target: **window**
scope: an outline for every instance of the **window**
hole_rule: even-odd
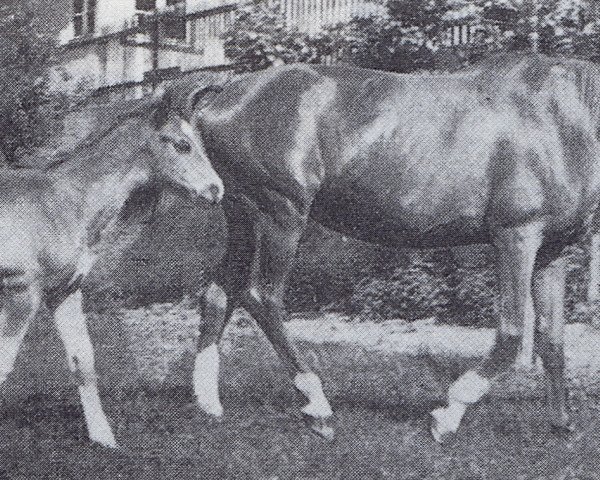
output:
[[[87,32],[93,34],[95,31],[96,9],[96,0],[88,0],[87,19]]]
[[[186,21],[185,17],[171,17],[163,19],[162,23],[164,36],[169,39],[172,39],[182,41],[186,40]]]
[[[163,33],[166,38],[181,41],[185,41],[187,32],[186,25],[186,20],[184,15],[185,5],[185,0],[166,0],[166,7],[175,7],[175,15],[165,18],[163,21]]]
[[[156,0],[136,0],[136,10],[141,11],[148,12],[153,11],[156,7]]]
[[[73,0],[73,27],[75,36],[81,36],[87,34],[93,34],[95,30],[96,20],[96,0]]]
[[[74,32],[75,36],[79,36],[83,35],[84,31],[84,0],[74,0],[73,5],[74,15],[73,20]]]

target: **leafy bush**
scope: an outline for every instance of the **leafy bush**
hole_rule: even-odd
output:
[[[237,67],[237,71],[249,71],[263,69],[280,63],[307,62],[317,61],[316,51],[307,44],[305,36],[296,28],[287,24],[280,2],[267,2],[256,0],[252,3],[242,6],[236,10],[235,19],[224,38],[224,46],[226,55]]]
[[[349,22],[328,26],[323,30],[309,34],[300,31],[287,20],[280,3],[256,1],[237,10],[235,21],[225,36],[226,53],[241,70],[256,70],[280,63],[304,62],[315,63],[331,58],[365,67],[398,72],[410,72],[420,70],[452,70],[473,62],[485,54],[494,51],[533,49],[548,53],[565,53],[581,55],[595,59],[600,57],[599,29],[600,7],[590,0],[390,0],[383,5],[377,2],[370,3],[369,15],[352,18]],[[450,46],[450,28],[455,25],[472,25],[478,27],[470,33],[476,36],[469,44]]]
[[[444,286],[440,277],[435,269],[435,264],[430,261],[423,254],[415,254],[407,266],[394,269],[391,276],[387,278],[365,278],[355,286],[354,292],[349,302],[350,309],[355,313],[373,319],[402,318],[415,319],[437,314],[447,303],[443,294]]]
[[[0,92],[0,151],[4,161],[10,163],[16,161],[19,153],[41,145],[61,127],[60,119],[67,101],[65,97],[49,92],[48,70],[51,64],[55,46],[49,38],[39,34],[34,26],[33,15],[16,10],[12,7],[0,6]]]

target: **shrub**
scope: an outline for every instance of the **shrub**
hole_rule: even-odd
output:
[[[60,120],[68,101],[64,96],[51,93],[49,89],[48,70],[52,63],[52,56],[55,48],[53,42],[47,37],[39,34],[34,27],[33,15],[17,10],[9,6],[0,6],[0,92],[0,153],[6,163],[14,163],[20,153],[41,145],[62,127]]]

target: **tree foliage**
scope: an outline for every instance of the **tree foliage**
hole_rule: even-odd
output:
[[[224,38],[225,50],[226,55],[238,66],[238,71],[257,70],[282,63],[305,62],[317,61],[316,53],[307,40],[307,36],[301,33],[297,28],[288,25],[279,2],[267,2],[256,0],[251,4],[242,6],[236,12],[236,19]]]
[[[280,3],[269,3],[256,0],[239,11],[226,39],[226,54],[243,69],[255,70],[279,63],[304,62],[318,62],[329,57],[366,67],[402,72],[456,68],[470,62],[488,52],[500,50],[535,50],[547,53],[565,53],[579,55],[594,59],[600,58],[599,20],[600,8],[593,0],[390,0],[383,6],[374,2],[368,16],[356,17],[343,24],[331,25],[315,34],[302,33],[296,26],[288,25]],[[451,41],[452,27],[458,25],[471,25],[471,40],[466,44],[456,45]]]
[[[40,145],[57,127],[58,123],[56,118],[63,106],[63,100],[61,96],[50,93],[49,88],[48,70],[52,62],[54,44],[50,39],[38,33],[34,27],[32,14],[14,10],[7,7],[0,7],[0,92],[0,151],[4,161],[10,163],[15,162],[19,153]]]

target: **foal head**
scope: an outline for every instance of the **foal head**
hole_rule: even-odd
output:
[[[198,195],[213,203],[218,203],[222,198],[224,191],[222,180],[213,168],[203,146],[202,141],[187,121],[173,111],[161,111],[162,106],[158,106],[156,111],[148,120],[148,127],[145,137],[141,139],[150,155],[150,163],[151,171],[157,180],[186,191],[194,196]]]

